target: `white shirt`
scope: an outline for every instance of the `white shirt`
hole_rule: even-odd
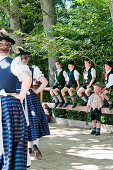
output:
[[[74,76],[75,80],[79,80],[79,75],[80,75],[78,71],[76,70],[74,70]],[[71,71],[73,70],[68,70]]]
[[[74,70],[74,76],[75,80],[79,80],[79,75],[80,75],[78,71],[76,70]]]
[[[31,72],[28,66],[24,64],[21,63],[21,61],[20,57],[16,57],[15,60],[14,58],[11,64],[11,71],[14,75],[18,77],[19,81],[21,81],[20,78],[20,74],[24,71],[29,71],[31,75]]]
[[[113,86],[113,74],[110,74],[109,77],[107,85],[106,83],[106,88],[108,88],[112,86]],[[111,70],[107,72],[105,73],[108,74]],[[106,79],[107,81],[107,77],[106,75]]]
[[[41,73],[43,72],[38,68],[40,67],[36,66],[31,68],[34,68],[33,74],[33,78],[37,80],[38,81],[40,80],[38,79],[42,76],[43,76],[45,75]]]
[[[102,100],[102,102],[100,101],[95,93],[94,93],[89,97],[87,105],[89,105],[92,109],[93,107],[93,110],[97,108],[98,109],[100,109],[103,105],[104,104]],[[98,94],[101,96],[104,101],[104,97],[103,93]]]
[[[69,78],[65,70],[64,69],[63,74],[65,81],[69,81]],[[58,70],[57,71],[58,75],[62,70],[62,69]],[[55,75],[55,82],[56,80],[56,73]]]
[[[18,77],[18,80],[20,75],[23,71],[29,71],[31,73],[28,66],[25,65],[21,63],[20,58],[21,57],[16,57],[16,58],[12,60],[11,67],[11,71],[14,75]],[[4,63],[3,62],[1,66],[0,64],[1,68],[5,69],[3,68],[5,68],[9,66],[9,65],[5,60]],[[8,56],[1,56],[0,54],[0,61],[6,58]]]
[[[49,115],[49,113],[47,109],[43,109],[45,114],[45,115]]]
[[[84,73],[83,74],[85,80],[89,79],[88,78],[88,71],[90,68],[86,68],[86,72]],[[92,78],[95,77],[96,77],[96,70],[93,68],[91,68],[91,73]]]

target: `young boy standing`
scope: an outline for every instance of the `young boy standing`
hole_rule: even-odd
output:
[[[85,69],[83,73],[83,85],[77,92],[78,96],[85,102],[82,103],[82,107],[83,106],[87,105],[87,98],[83,94],[85,91],[86,96],[90,96],[91,88],[92,84],[95,82],[96,76],[96,70],[95,69],[91,67],[91,62],[89,60],[85,60],[84,62],[85,66]]]
[[[65,108],[68,104],[68,102],[67,97],[65,93],[66,93],[67,90],[72,100],[72,108],[76,107],[75,98],[74,94],[73,93],[73,92],[78,90],[80,86],[79,83],[79,74],[77,70],[75,70],[75,63],[72,61],[71,60],[68,64],[68,69],[69,69],[68,73],[69,81],[68,85],[61,90],[61,93],[65,103],[64,102],[64,106]]]
[[[109,97],[107,95],[109,92],[113,90],[113,74],[112,67],[113,65],[111,61],[107,61],[105,65],[105,73],[106,71],[105,78],[105,86],[102,90],[104,94],[104,97],[107,101],[109,105],[109,109],[110,111],[113,107],[113,105],[112,101],[110,101]]]
[[[56,62],[55,64],[56,66],[55,79],[55,83],[50,91],[50,94],[55,102],[55,103],[54,107],[56,108],[59,103],[59,107],[62,107],[63,103],[63,101],[61,97],[60,92],[64,87],[67,82],[68,84],[69,78],[65,70],[62,69],[62,64],[60,62]]]
[[[92,122],[93,127],[91,133],[91,135],[95,134],[96,136],[99,135],[100,135],[101,121],[101,109],[103,105],[104,95],[101,91],[102,88],[101,83],[97,82],[94,84],[94,93],[89,97],[87,105],[87,110],[86,110],[88,113],[90,107],[90,114]],[[97,123],[97,130],[96,127],[96,121]]]

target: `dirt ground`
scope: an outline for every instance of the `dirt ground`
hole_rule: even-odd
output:
[[[102,133],[101,134],[100,136],[89,135],[91,130],[83,129],[76,128],[71,126],[58,124],[54,123],[50,123],[50,129],[51,135],[46,137],[41,138],[39,143],[39,147],[41,151],[43,156],[43,160],[36,160],[33,153],[31,156],[32,163],[31,168],[27,169],[30,170],[81,170],[106,170],[111,169],[113,170],[113,134],[105,133],[100,132]]]

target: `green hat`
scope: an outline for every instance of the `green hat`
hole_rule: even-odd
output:
[[[107,61],[104,63],[112,68],[113,67],[113,63],[111,61]]]
[[[98,86],[102,88],[102,86],[100,82],[96,82],[93,86]]]
[[[22,55],[28,54],[29,56],[30,54],[30,52],[22,50],[18,53],[14,55],[16,56],[15,57]]]
[[[9,42],[13,45],[15,44],[15,41],[13,39],[6,35],[2,35],[4,36],[0,36],[0,41],[5,40]]]

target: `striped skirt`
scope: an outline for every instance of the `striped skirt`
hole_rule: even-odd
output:
[[[0,156],[0,170],[26,170],[27,168],[27,145],[28,135],[26,122],[25,118],[20,101],[17,99],[11,96],[3,96],[1,97],[2,113],[2,119],[3,137],[3,142],[4,152],[2,156]]]
[[[37,95],[30,89],[29,92],[31,93],[26,97],[27,101],[28,117],[29,122],[28,131],[28,141],[33,141],[37,139],[37,138],[41,138],[41,137],[46,135],[50,135],[48,123],[47,118],[45,114],[39,99]]]

